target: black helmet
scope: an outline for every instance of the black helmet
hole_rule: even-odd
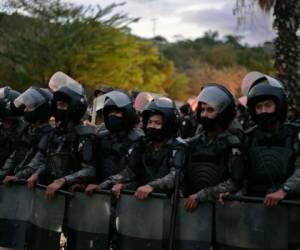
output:
[[[47,122],[51,115],[51,103],[53,95],[48,89],[35,87],[30,87],[17,98],[14,101],[14,103],[15,107],[19,108],[24,107],[24,118],[28,121],[38,121]],[[27,117],[28,119],[25,118]]]
[[[146,132],[147,123],[151,115],[159,114],[163,116],[163,124],[162,128],[164,131],[167,137],[169,137],[176,136],[179,126],[179,114],[174,101],[166,97],[155,97],[144,110],[142,114],[144,129]]]
[[[276,117],[281,121],[279,122],[284,122],[286,118],[287,114],[287,108],[288,106],[286,93],[281,82],[271,77],[265,75],[263,78],[262,78],[255,84],[251,87],[248,93],[248,100],[247,105],[251,116],[254,122],[257,122],[257,116],[255,112],[255,106],[258,102],[263,101],[269,99],[274,100],[276,104]]]
[[[216,110],[218,114],[216,118],[218,122],[223,128],[227,128],[236,115],[236,111],[235,100],[233,96],[229,90],[225,86],[216,83],[212,83],[205,86],[199,94],[198,96],[197,119],[201,124],[201,103],[205,103],[211,106]]]
[[[56,111],[56,101],[62,101],[68,103],[69,106],[68,111],[68,118],[75,122],[79,122],[85,113],[87,108],[87,99],[85,95],[84,88],[79,83],[62,72],[56,72],[50,79],[49,84],[49,88],[54,92],[52,105],[54,114]]]
[[[137,120],[136,111],[133,106],[133,103],[131,98],[125,93],[121,91],[116,90],[106,93],[105,97],[103,109],[103,115],[105,124],[107,124],[109,112],[113,109],[120,109],[123,113],[123,122],[124,128],[125,130],[129,130],[133,128],[136,121]],[[101,101],[100,98],[99,101]]]
[[[6,87],[0,88],[0,116],[2,119],[5,118],[13,119],[23,115],[23,111],[21,108],[19,109],[15,107],[14,102],[14,101],[20,94],[19,92],[14,90],[7,86]]]

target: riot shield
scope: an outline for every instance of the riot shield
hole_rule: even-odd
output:
[[[238,248],[249,249],[288,249],[288,210],[283,204],[272,208],[267,208],[261,203],[250,203],[235,201],[225,202],[225,205],[216,204],[216,242],[218,246],[228,247],[236,249]]]
[[[108,249],[109,239],[109,227],[111,210],[110,199],[110,193],[100,192],[95,193],[92,197],[90,197],[83,193],[78,193],[68,202],[67,217],[67,239],[68,250],[88,250],[86,249],[97,250]]]
[[[168,228],[169,224],[171,207],[170,206],[170,202],[167,196],[158,196],[152,195],[145,200],[139,200],[130,194],[123,193],[121,196],[117,205],[116,214],[116,227],[118,235],[117,240],[119,250],[139,250],[143,249],[152,250],[159,250],[166,249],[168,242]]]
[[[288,227],[289,236],[288,234],[289,247],[294,247],[294,249],[299,249],[300,245],[300,207],[298,206],[290,206],[289,209],[289,229]]]
[[[44,189],[36,188],[33,193],[34,193],[32,203],[32,212],[30,220],[31,223],[30,232],[28,235],[28,244],[27,249],[30,250],[60,250],[60,237],[62,230],[65,208],[65,198],[63,194],[57,193],[54,199],[50,201],[46,200],[44,196],[45,192]]]
[[[212,234],[212,229],[213,215],[212,211],[213,204],[209,203],[200,204],[198,208],[192,213],[187,212],[184,208],[184,199],[180,199],[179,203],[176,228],[175,247],[176,250],[197,250],[199,249],[204,250],[208,250],[211,248]]]
[[[20,185],[11,185],[7,187],[0,184],[0,249],[24,249],[26,241],[26,235],[28,231],[29,223],[31,212],[32,192]]]

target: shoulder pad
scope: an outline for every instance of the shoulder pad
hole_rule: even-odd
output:
[[[88,125],[79,125],[74,128],[76,132],[79,136],[84,136],[93,135],[97,134],[95,132],[95,127]]]
[[[17,122],[19,123],[17,128],[17,132],[21,134],[22,133],[29,128],[29,124],[24,121],[20,120]]]
[[[197,134],[191,138],[190,138],[185,142],[189,144],[191,143],[191,144],[198,140],[200,138],[201,134]]]
[[[110,133],[110,131],[106,129],[102,129],[104,130],[100,130],[97,132],[97,136],[100,138],[103,138],[108,136]]]
[[[42,129],[42,130],[44,133],[48,133],[53,130],[53,128],[50,124],[46,124]]]
[[[299,130],[300,128],[300,120],[298,123],[298,120],[293,122],[287,122],[283,124],[285,125]]]
[[[241,142],[238,136],[232,134],[227,136],[227,141],[229,145],[233,147],[236,146],[240,146],[241,144]]]
[[[176,136],[176,140],[180,143],[187,144],[187,142],[182,138],[178,136],[177,138]]]
[[[258,125],[256,125],[246,130],[245,133],[246,135],[249,134],[254,131],[258,128]]]
[[[141,129],[135,128],[131,130],[128,135],[128,138],[133,141],[137,141],[143,137],[144,137],[144,133]]]
[[[166,143],[168,144],[172,147],[183,147],[181,146],[185,147],[187,146],[186,142],[182,139],[180,137],[180,140],[178,136],[177,138],[172,138]]]

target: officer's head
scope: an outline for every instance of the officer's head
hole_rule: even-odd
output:
[[[57,122],[61,122],[62,124],[66,124],[69,122],[79,123],[81,119],[85,113],[87,108],[87,100],[82,85],[77,82],[65,74],[61,72],[56,72],[51,78],[49,82],[49,88],[54,92],[53,97],[52,106],[54,115]]]
[[[177,135],[179,124],[179,115],[175,103],[171,99],[164,97],[158,97],[153,99],[150,103],[144,110],[142,114],[144,129],[146,136],[149,141],[158,142],[172,137]]]
[[[15,99],[14,104],[17,108],[19,108],[23,107],[24,109],[24,119],[29,123],[33,125],[39,125],[36,123],[41,123],[48,122],[49,119],[51,115],[51,101],[53,96],[51,92],[47,89],[35,87],[30,87],[17,98]]]
[[[179,107],[180,113],[182,116],[188,115],[192,113],[192,111],[191,107],[189,103],[187,103],[183,104],[180,108]]]
[[[23,115],[23,107],[21,108],[16,108],[14,104],[14,100],[21,94],[19,92],[14,90],[7,86],[7,87],[0,88],[0,119],[4,124],[4,126],[8,128],[9,126],[13,124],[13,121],[17,119]]]
[[[236,114],[235,103],[233,95],[222,85],[218,84],[207,84],[200,93],[198,97],[197,117],[199,122],[201,123],[205,131],[214,131],[218,129],[226,129],[232,121]]]
[[[256,122],[260,127],[264,129],[268,129],[271,125],[277,122],[283,123],[285,121],[287,113],[287,99],[286,94],[282,85],[279,81],[275,79],[268,76],[262,78],[255,85],[251,87],[248,93],[248,101],[247,105],[251,116],[254,122]]]
[[[104,104],[103,109],[103,113],[104,121],[106,128],[112,132],[127,131],[131,130],[134,126],[136,119],[136,112],[133,106],[132,100],[125,92],[115,90],[108,93],[105,96]]]

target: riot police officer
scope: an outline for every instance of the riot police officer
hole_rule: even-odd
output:
[[[16,145],[18,144],[18,140],[21,133],[25,127],[25,123],[23,121],[22,117],[23,113],[21,109],[16,109],[13,104],[14,100],[21,94],[14,90],[9,87],[0,88],[0,118],[1,122],[0,127],[0,142],[1,146],[0,155],[0,167],[1,169],[7,159],[12,153],[15,149]]]
[[[48,121],[51,115],[51,107],[52,93],[47,89],[31,87],[14,100],[14,105],[18,108],[24,109],[24,119],[28,124],[21,134],[15,150],[8,159],[0,172],[0,176],[5,176],[4,183],[17,179],[28,178],[31,174],[25,169],[35,155],[38,149],[38,145],[42,137],[46,136],[52,129]]]
[[[300,179],[299,146],[299,124],[285,123],[287,112],[287,99],[285,91],[281,83],[277,80],[268,76],[263,76],[250,89],[248,93],[248,109],[253,120],[257,125],[247,131],[247,144],[248,160],[249,166],[247,166],[247,195],[261,196],[265,197],[264,202],[266,206],[271,207],[277,205],[279,201],[283,199],[299,189]]]
[[[179,124],[178,113],[174,102],[167,98],[163,97],[159,97],[152,100],[146,109],[142,112],[145,135],[145,140],[135,144],[130,151],[128,167],[119,173],[111,177],[107,180],[101,183],[98,187],[99,189],[113,187],[112,189],[118,198],[122,189],[131,189],[136,190],[135,195],[138,199],[145,199],[153,192],[162,192],[167,193],[173,190],[176,170],[183,168],[186,161],[186,146],[183,142],[179,141],[176,137]]]
[[[83,87],[76,81],[61,72],[57,72],[51,78],[49,84],[50,89],[54,90],[52,105],[54,116],[57,122],[57,127],[49,134],[40,147],[39,151],[31,162],[30,167],[37,170],[28,180],[28,185],[31,189],[38,180],[47,185],[46,195],[47,199],[52,199],[56,191],[62,187],[69,186],[75,183],[86,183],[92,180],[95,176],[95,163],[93,155],[93,145],[94,131],[91,127],[83,126],[80,121],[86,111],[87,103]]]
[[[102,182],[109,177],[118,173],[124,169],[128,164],[128,153],[133,144],[137,143],[138,141],[142,139],[143,135],[142,130],[134,128],[136,117],[136,112],[133,106],[132,100],[126,93],[119,91],[113,91],[106,94],[105,97],[103,109],[103,116],[106,130],[99,132],[97,141],[96,152],[98,152],[97,165],[97,179],[98,183]],[[87,187],[87,192],[97,186],[92,184]]]
[[[193,112],[190,105],[187,103],[185,104],[183,104],[180,108],[180,113],[181,117],[180,122],[180,128],[179,126],[180,134],[181,138],[185,139],[193,137],[195,134],[196,129],[197,125],[195,118],[193,116]]]
[[[201,202],[217,199],[220,193],[222,193],[225,187],[234,183],[231,190],[238,190],[242,184],[243,160],[241,153],[241,142],[238,136],[230,132],[228,128],[236,114],[234,97],[225,87],[219,84],[207,84],[200,93],[198,97],[197,118],[202,127],[202,132],[189,141],[191,156],[189,164],[185,171],[184,194],[187,198],[184,205],[187,211],[192,212],[198,205]]]

